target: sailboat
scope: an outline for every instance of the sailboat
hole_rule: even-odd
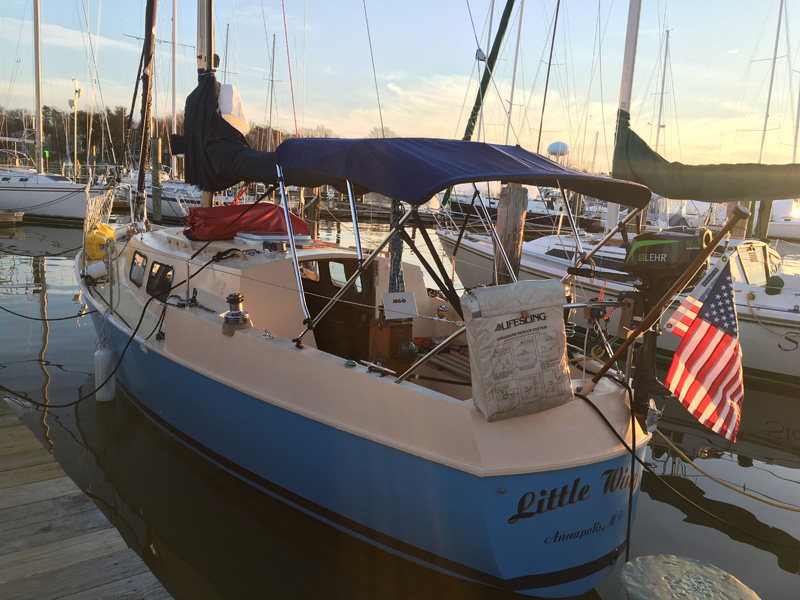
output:
[[[15,167],[0,167],[0,212],[11,213],[24,213],[25,219],[54,220],[64,223],[81,223],[86,215],[87,197],[103,196],[109,189],[104,187],[91,187],[73,181],[66,177],[44,173],[42,168],[43,164],[41,78],[41,66],[40,21],[39,0],[34,0],[35,73],[36,119],[35,123],[37,160],[35,169]]]
[[[651,149],[630,127],[630,103],[639,9],[637,0],[632,0],[626,44],[627,60],[622,88],[612,174],[615,178],[642,183],[663,197],[714,202],[755,202],[796,196],[800,191],[800,165],[711,165],[691,166],[667,161]],[[715,250],[717,256],[726,255],[731,259],[745,375],[800,385],[797,366],[800,355],[800,315],[797,298],[800,293],[800,276],[784,270],[780,255],[763,241],[756,239],[731,239]],[[574,284],[573,295],[581,302],[599,298],[614,300],[636,288],[631,271],[637,240],[618,235],[636,217],[630,212],[615,228],[615,217],[607,218],[605,234],[585,235],[574,228],[571,236],[554,235],[524,242],[520,261],[520,277],[533,279],[566,278],[570,268],[593,261],[598,268],[568,277]],[[493,283],[494,244],[488,236],[441,229],[437,233],[463,285],[468,288]],[[698,244],[703,244],[704,230],[679,227],[662,231],[660,242],[669,244],[694,237]],[[602,320],[609,338],[626,335],[618,326],[620,314],[610,308]],[[668,361],[677,347],[677,336],[662,335],[657,339],[661,357]],[[572,315],[580,333],[585,332],[588,323],[581,310]],[[671,266],[666,263],[652,263],[650,277]],[[680,303],[680,296],[664,313],[664,323]],[[614,271],[608,279],[600,275],[600,270]],[[646,243],[655,243],[651,237]]]
[[[573,189],[602,199],[642,208],[651,196],[645,186],[579,173],[518,147],[426,138],[285,140],[273,153],[257,152],[219,113],[210,33],[199,41],[200,80],[186,104],[187,180],[213,193],[242,180],[259,182],[280,191],[281,203],[191,208],[186,229],[143,225],[122,245],[115,242],[122,227],[101,214],[85,223],[87,241],[106,233],[104,248],[88,243],[76,259],[75,272],[100,332],[109,332],[117,383],[145,415],[194,452],[260,490],[332,526],[394,554],[451,575],[541,597],[567,597],[586,592],[606,577],[628,545],[629,525],[635,511],[645,446],[650,438],[641,415],[634,415],[625,381],[605,377],[585,396],[578,392],[586,382],[585,359],[569,361],[563,317],[565,290],[558,282],[520,282],[459,296],[445,266],[436,257],[417,267],[383,251],[396,236],[418,251],[406,227],[417,226],[420,244],[433,247],[418,211],[438,193],[454,185],[499,181]],[[348,196],[355,223],[355,196],[373,191],[405,203],[410,208],[371,253],[363,251],[358,233],[352,249],[310,238],[308,224],[288,211],[288,186],[304,187],[333,186]],[[152,43],[156,11],[150,4],[147,11],[145,44]],[[198,31],[211,31],[211,13],[206,6]]]

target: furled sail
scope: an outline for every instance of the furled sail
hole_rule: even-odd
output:
[[[688,165],[666,160],[650,148],[646,142],[630,129],[630,114],[620,109],[618,117],[618,132],[613,159],[612,174],[614,178],[636,182],[644,184],[657,194],[675,200],[693,200],[711,202],[733,202],[764,201],[800,197],[800,164],[768,165],[747,163],[732,164]]]

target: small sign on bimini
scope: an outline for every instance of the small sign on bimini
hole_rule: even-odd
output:
[[[406,319],[413,318],[417,313],[414,292],[400,292],[398,293],[384,293],[382,296],[385,316],[386,320]]]

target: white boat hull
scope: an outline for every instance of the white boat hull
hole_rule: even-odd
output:
[[[754,286],[741,282],[734,282],[734,289],[736,297],[739,325],[739,334],[745,373],[753,377],[800,384],[800,308],[800,286],[790,288],[778,296],[767,296],[764,286]],[[492,284],[493,258],[491,252],[492,247],[488,242],[465,235],[457,254],[455,270],[465,288]],[[539,253],[527,253],[523,250],[520,271],[520,279],[560,279],[565,276],[567,267],[573,264],[568,260]],[[631,285],[614,282],[592,281],[578,276],[576,280],[577,303],[599,298],[602,291],[606,300],[614,300],[620,292],[634,289]],[[668,359],[677,349],[680,337],[665,332],[658,340],[658,350]],[[452,258],[456,236],[440,230],[439,238],[447,255]],[[607,331],[616,336],[620,316],[616,311],[607,321]],[[676,300],[664,313],[662,324],[666,322],[680,303]],[[580,311],[575,311],[574,320],[582,328],[587,324]],[[799,278],[793,275],[794,286]]]

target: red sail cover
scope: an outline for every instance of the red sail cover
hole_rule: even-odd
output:
[[[193,207],[189,209],[189,215],[185,222],[184,234],[191,240],[204,241],[215,239],[233,239],[238,232],[282,234],[286,234],[286,225],[283,206],[268,203],[254,205],[250,204],[207,207]],[[291,224],[294,235],[309,235],[309,224],[295,215],[290,213]]]

